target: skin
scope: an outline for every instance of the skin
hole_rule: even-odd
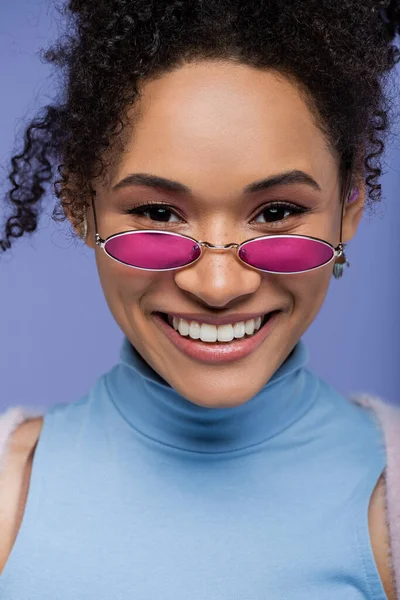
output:
[[[188,65],[144,86],[139,118],[127,146],[108,178],[97,190],[96,205],[100,235],[104,238],[112,234],[139,226],[153,228],[154,223],[120,212],[141,200],[166,201],[185,215],[185,223],[172,229],[218,245],[270,233],[300,233],[322,238],[336,246],[339,242],[340,210],[338,159],[328,147],[306,104],[293,84],[271,72],[263,72],[244,66],[213,62]],[[332,277],[333,264],[307,274],[278,276],[260,273],[240,263],[233,253],[206,252],[196,264],[178,271],[159,274],[134,270],[113,261],[94,244],[94,222],[89,212],[87,244],[94,249],[101,283],[110,310],[121,329],[145,360],[172,386],[190,401],[203,406],[218,407],[236,406],[249,400],[266,384],[316,317],[326,296]],[[207,365],[189,358],[176,349],[155,324],[151,315],[155,311],[226,315],[242,312],[266,313],[275,308],[283,309],[280,319],[271,335],[250,356],[226,365]],[[0,489],[7,489],[7,494],[0,494],[0,510],[2,529],[0,549],[0,573],[4,567],[21,525],[28,492],[33,459],[43,420],[39,417],[22,424],[12,436],[5,465],[0,478]],[[386,520],[384,476],[377,483],[369,505],[368,522],[375,559],[388,600],[396,599],[389,557],[389,533]],[[311,206],[313,212],[271,230],[271,226],[249,223],[266,203],[279,199]],[[114,185],[133,172],[155,174],[182,182],[192,189],[192,196],[183,197],[141,187],[111,191]],[[248,197],[243,196],[242,189],[252,182],[291,169],[302,169],[312,176],[322,188],[319,192],[300,184],[277,188]],[[343,242],[348,242],[355,235],[364,207],[365,189],[361,181],[356,181],[361,193],[358,200],[346,208],[343,226]]]
[[[271,233],[295,233],[312,235],[338,245],[340,229],[340,193],[339,164],[295,85],[275,74],[223,61],[187,65],[143,86],[139,115],[125,149],[107,181],[97,187],[96,210],[101,238],[129,229],[160,226],[148,218],[122,214],[121,210],[141,201],[163,201],[172,204],[184,217],[184,223],[173,223],[169,229],[220,245]],[[240,263],[233,252],[206,252],[197,263],[177,271],[153,273],[131,269],[112,260],[94,242],[93,213],[89,210],[87,246],[94,248],[100,280],[108,306],[121,329],[145,360],[174,388],[194,404],[212,407],[239,406],[258,393],[284,361],[320,311],[332,279],[333,264],[302,275],[271,275],[261,273]],[[177,349],[153,321],[152,311],[224,316],[240,312],[265,314],[276,308],[282,309],[279,322],[258,349],[245,358],[227,364],[211,365],[192,359]],[[186,196],[138,187],[111,190],[113,186],[131,173],[149,173],[176,180],[190,187],[193,195]],[[277,187],[245,197],[242,190],[247,184],[291,169],[301,169],[313,177],[322,189],[317,191],[304,184]],[[307,215],[290,217],[278,227],[261,223],[258,214],[265,203],[284,199],[313,209]],[[342,241],[348,242],[354,235],[363,212],[365,191],[362,186],[358,201],[346,208]]]

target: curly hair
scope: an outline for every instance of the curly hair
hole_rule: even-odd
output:
[[[44,59],[59,69],[61,76],[55,102],[42,108],[25,129],[23,150],[12,157],[8,178],[11,183],[4,199],[13,212],[6,222],[0,248],[4,251],[11,247],[12,239],[36,231],[40,209],[39,203],[50,181],[58,200],[52,218],[61,222],[66,219],[66,208],[76,225],[81,223],[84,211],[95,194],[94,182],[105,176],[126,131],[128,111],[140,97],[140,85],[191,61],[223,59],[262,69],[274,69],[294,81],[302,92],[330,146],[340,159],[341,175],[351,168],[365,178],[368,205],[381,201],[381,157],[389,127],[393,97],[389,93],[390,75],[399,59],[399,49],[394,45],[400,22],[400,0],[70,0],[59,9],[66,22],[65,34],[44,52]]]

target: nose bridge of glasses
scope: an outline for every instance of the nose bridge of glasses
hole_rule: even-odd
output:
[[[227,250],[233,248],[238,248],[240,244],[234,243],[232,243],[224,245],[215,245],[208,242],[199,242],[199,245],[210,249]]]

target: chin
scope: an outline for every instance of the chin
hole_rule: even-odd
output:
[[[246,403],[262,389],[264,382],[260,382],[259,386],[254,386],[254,381],[252,386],[238,386],[231,380],[225,383],[220,381],[218,386],[214,385],[208,385],[194,384],[192,379],[189,385],[173,385],[174,388],[186,399],[196,405],[208,408],[232,408]]]

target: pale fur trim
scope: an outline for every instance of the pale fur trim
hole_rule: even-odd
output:
[[[372,409],[384,434],[387,461],[385,473],[386,486],[385,487],[386,509],[386,518],[390,534],[390,547],[391,560],[397,600],[400,600],[400,407],[389,403],[378,397],[365,394],[353,394],[348,397],[351,401],[364,407]]]

